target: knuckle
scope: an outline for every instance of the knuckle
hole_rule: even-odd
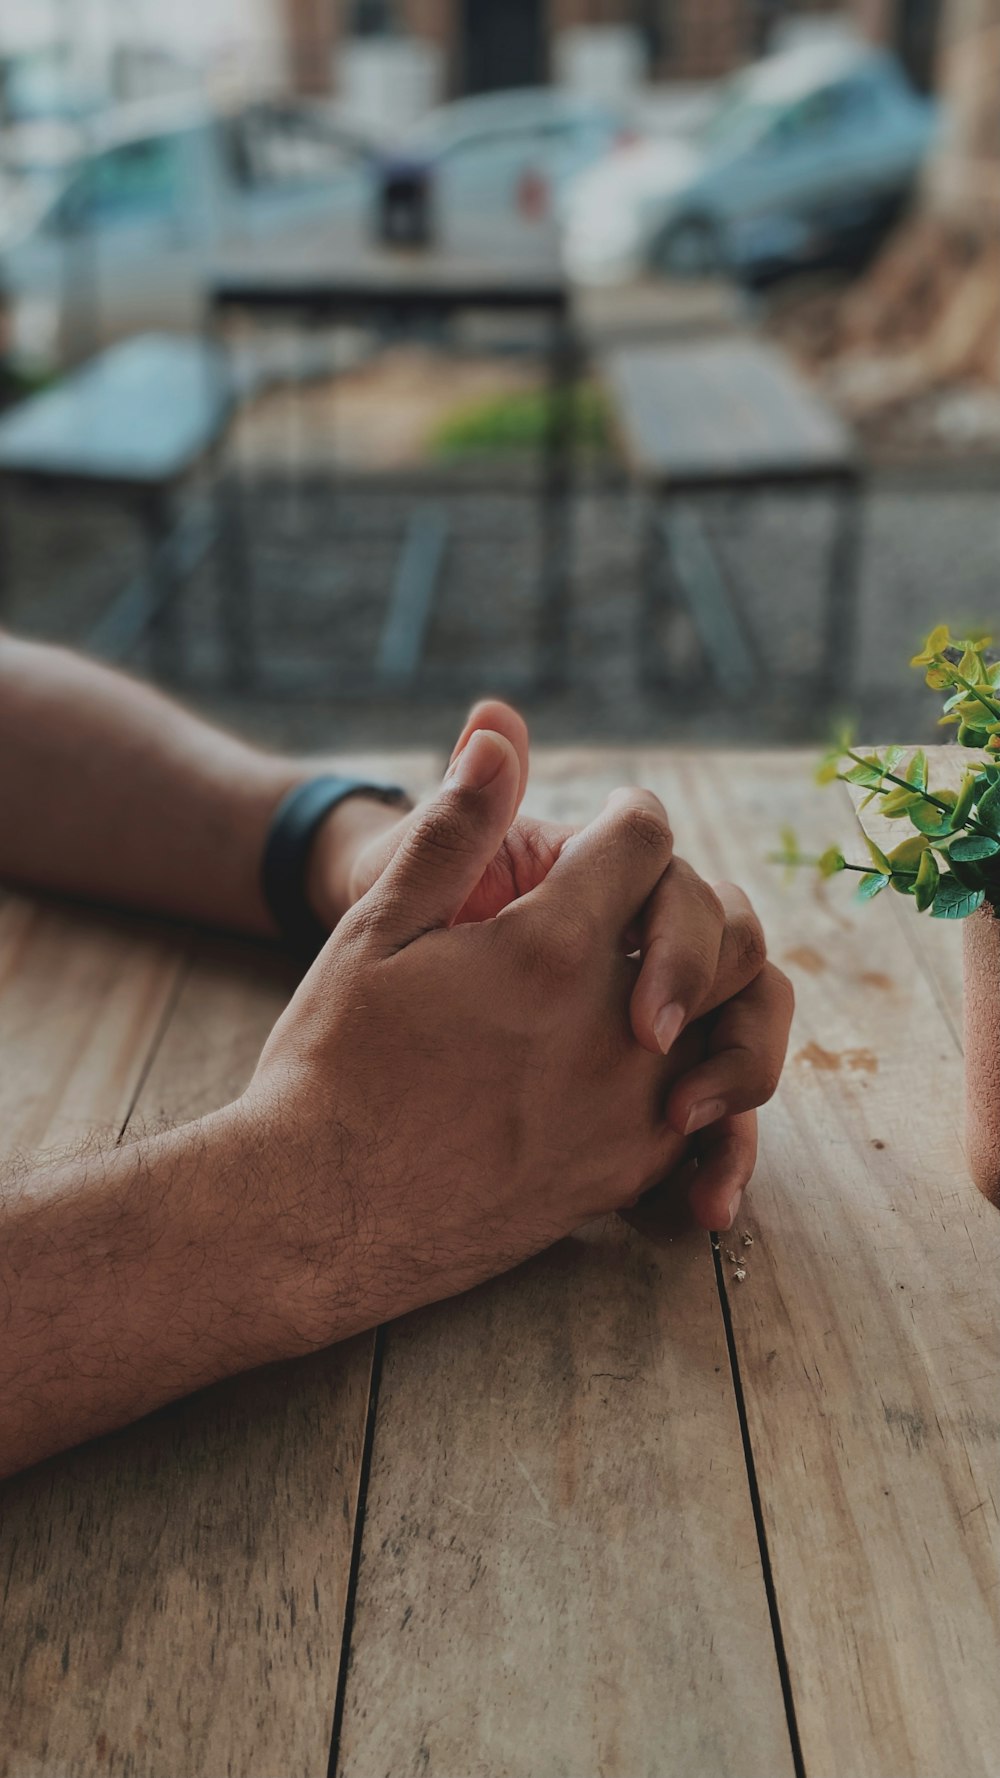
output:
[[[464,854],[469,848],[469,838],[462,795],[459,789],[457,793],[441,800],[426,811],[419,825],[414,831],[411,844],[422,853],[439,854],[451,857]]]
[[[672,845],[672,835],[670,825],[665,813],[647,805],[634,804],[622,809],[620,816],[625,838],[636,850],[658,856],[669,853]]]
[[[768,1103],[774,1096],[779,1086],[782,1072],[779,1064],[768,1063],[762,1068],[759,1078],[759,1092],[756,1096],[758,1104],[762,1105]]]
[[[795,990],[792,982],[785,972],[776,966],[769,964],[769,979],[777,1000],[790,1021],[795,1009]]]
[[[350,951],[364,951],[374,939],[382,907],[381,898],[370,892],[343,915],[336,928],[338,944]]]
[[[524,923],[522,934],[523,957],[526,966],[534,977],[547,985],[562,986],[572,980],[583,966],[586,954],[586,940],[582,925],[565,912],[556,917],[551,915],[543,921],[530,920]]]
[[[724,926],[726,917],[724,906],[717,893],[707,881],[696,873],[692,873],[689,886],[689,891],[693,904],[707,923],[713,923],[720,927]]]
[[[736,947],[737,959],[741,972],[755,979],[762,971],[767,961],[767,946],[764,931],[756,916],[750,915],[736,923],[733,931]]]

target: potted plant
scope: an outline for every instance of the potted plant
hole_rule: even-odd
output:
[[[786,833],[780,859],[789,864],[814,863],[827,878],[841,872],[859,872],[858,898],[867,902],[889,888],[910,898],[917,912],[965,922],[963,935],[967,1153],[971,1173],[980,1190],[1000,1206],[1000,663],[989,659],[990,637],[952,638],[946,626],[935,628],[911,664],[924,670],[928,686],[947,694],[941,723],[957,726],[957,742],[971,753],[958,789],[931,786],[925,751],[900,747],[860,753],[844,735],[820,764],[820,782],[843,781],[864,791],[861,809],[878,799],[880,815],[899,824],[905,837],[887,852],[865,834],[869,863],[851,863],[837,847],[807,861],[799,851],[793,834]]]

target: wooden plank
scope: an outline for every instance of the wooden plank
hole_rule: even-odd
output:
[[[274,1366],[205,1391],[115,1435],[54,1460],[7,1484],[0,1495],[6,1569],[0,1642],[0,1773],[5,1778],[210,1778],[271,1778],[278,1772],[325,1778],[341,1642],[367,1402],[372,1339],[365,1337],[292,1365]],[[287,963],[267,947],[200,941],[138,1104],[136,1126],[195,1117],[241,1092],[294,979]],[[400,778],[418,789],[435,775],[426,757],[357,760],[358,770]]]
[[[901,932],[888,897],[868,908],[855,908],[837,880],[824,888],[801,878],[788,892],[763,856],[779,820],[791,820],[808,847],[857,834],[845,799],[817,798],[805,759],[774,754],[763,757],[706,756],[681,768],[650,756],[643,768],[656,784],[673,777],[673,817],[696,862],[747,882],[770,930],[774,953],[794,974],[800,1005],[784,1087],[763,1121],[762,1155],[748,1216],[755,1243],[746,1284],[730,1288],[730,1309],[805,1765],[810,1777],[937,1778],[945,1772],[976,1778],[995,1772],[1000,1733],[1000,1535],[996,1473],[1000,1425],[1000,1220],[967,1179],[961,1148],[962,1068],[957,1042]]]
[[[0,1155],[68,1144],[97,1133],[114,1140],[128,1115],[148,1057],[177,987],[182,950],[177,933],[150,922],[57,903],[36,901],[10,893],[0,906]]]
[[[558,1775],[778,1775],[793,1770],[710,1247],[706,1236],[657,1241],[610,1219],[492,1284],[391,1327],[386,1342],[337,1770],[345,1778],[416,1774],[432,1778],[554,1778]],[[630,773],[628,760],[576,753],[538,756],[528,806],[559,819],[586,820]]]

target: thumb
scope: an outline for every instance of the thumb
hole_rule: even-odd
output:
[[[387,869],[367,898],[379,944],[387,951],[398,950],[430,930],[452,925],[504,840],[516,812],[519,794],[520,769],[517,752],[508,739],[490,730],[476,730],[451,766],[439,792],[418,814]]]

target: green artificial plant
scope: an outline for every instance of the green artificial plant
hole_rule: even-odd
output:
[[[880,797],[880,814],[906,825],[906,837],[888,854],[866,835],[870,863],[850,863],[835,846],[816,859],[801,855],[794,834],[786,830],[777,860],[791,866],[813,864],[825,878],[847,870],[860,873],[857,897],[868,902],[888,887],[912,898],[918,911],[949,919],[964,919],[986,904],[1000,914],[1000,663],[988,660],[989,636],[953,639],[945,626],[937,627],[910,664],[925,670],[926,682],[933,690],[948,692],[941,724],[957,726],[958,744],[981,755],[967,765],[959,791],[930,788],[926,752],[897,746],[864,754],[853,749],[849,736],[843,734],[821,763],[816,776],[822,784],[840,780],[866,790],[862,808]]]

